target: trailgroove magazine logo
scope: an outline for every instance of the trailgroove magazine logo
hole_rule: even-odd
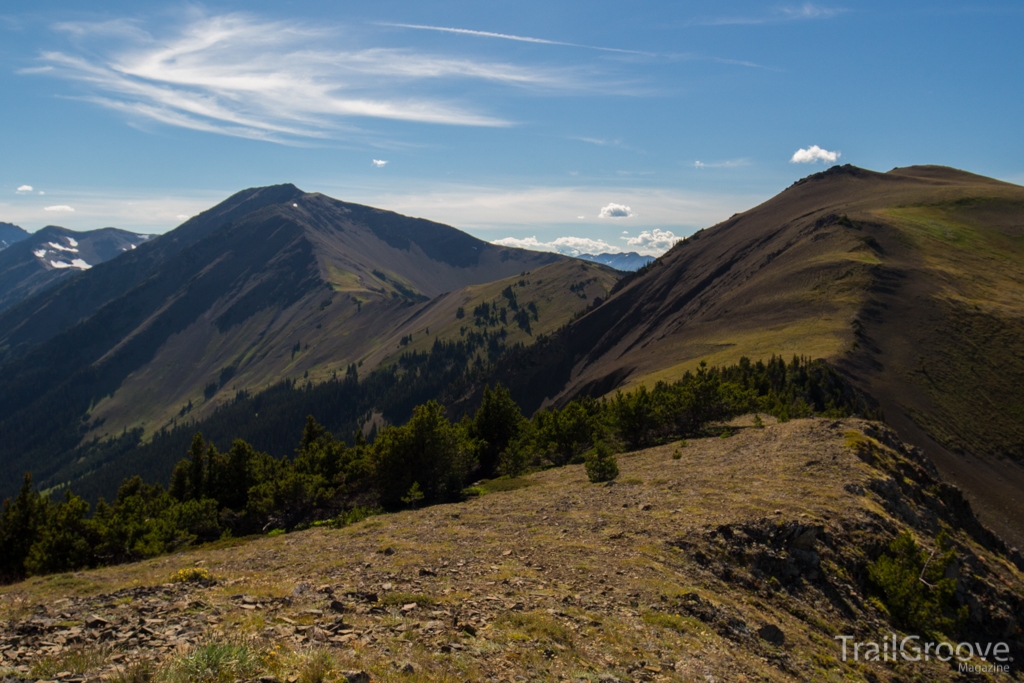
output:
[[[956,661],[961,672],[980,673],[1009,673],[1013,658],[1009,655],[1010,649],[1006,642],[973,643],[967,642],[953,643],[944,641],[923,643],[920,636],[912,635],[901,639],[894,633],[880,642],[872,641],[856,641],[854,636],[840,635],[834,639],[841,641],[841,661],[903,661],[912,662],[937,660],[944,662]]]

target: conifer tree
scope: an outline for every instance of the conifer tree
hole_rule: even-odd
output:
[[[206,444],[201,433],[195,433],[188,455],[189,463],[190,463],[187,499],[198,500],[204,497],[206,478]]]
[[[9,500],[5,501],[0,516],[0,580],[7,581],[17,580],[25,576],[25,561],[41,527],[46,521],[48,501],[33,489],[31,473],[26,473],[18,495],[13,501]]]
[[[87,501],[66,490],[64,502],[47,506],[46,521],[40,529],[25,561],[25,569],[32,574],[41,574],[70,571],[90,566],[93,562],[93,549],[97,544],[98,538],[93,525],[86,518],[89,508]]]
[[[518,436],[522,419],[521,410],[505,387],[498,383],[492,391],[489,385],[485,386],[483,398],[480,408],[476,411],[472,425],[472,435],[481,441],[478,453],[481,475],[489,478],[496,474],[501,453],[506,450],[510,442]]]

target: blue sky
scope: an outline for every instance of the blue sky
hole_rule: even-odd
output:
[[[243,187],[288,182],[308,190],[445,222],[488,240],[562,250],[634,250],[657,254],[679,238],[763,201],[803,176],[838,161],[883,171],[899,166],[934,162],[1024,184],[1024,46],[1024,6],[1019,2],[782,2],[410,2],[344,2],[102,3],[102,9],[87,10],[81,2],[41,2],[0,11],[0,219],[34,230],[51,223],[84,230],[109,225],[144,232],[163,232]]]

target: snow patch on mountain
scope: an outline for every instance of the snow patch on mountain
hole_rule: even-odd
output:
[[[82,259],[74,259],[69,263],[62,261],[50,261],[51,266],[55,268],[77,268],[83,270],[93,267]]]

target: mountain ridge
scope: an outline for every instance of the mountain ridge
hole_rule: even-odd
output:
[[[29,233],[19,226],[10,223],[0,222],[0,251],[28,237]]]
[[[134,249],[148,240],[149,236],[111,228],[104,228],[88,231],[74,231],[51,225],[27,235],[15,244],[0,251],[0,312],[57,285],[79,271],[84,271]]]
[[[584,395],[603,395],[618,388],[676,378],[702,360],[718,365],[776,354],[827,358],[844,369],[854,384],[879,401],[885,412],[943,464],[943,473],[963,486],[987,522],[1018,544],[1024,540],[1017,530],[1024,524],[1024,501],[1014,492],[1024,489],[1024,470],[1011,459],[1024,452],[1024,422],[1014,418],[1024,407],[1014,388],[1014,378],[1024,378],[1024,271],[1024,188],[959,170],[933,166],[898,168],[886,174],[842,165],[801,179],[769,201],[688,237],[646,268],[622,280],[606,303],[575,322],[547,346],[525,352],[518,365],[499,376],[530,409]],[[992,474],[980,479],[958,463],[975,456],[983,458]],[[963,393],[993,396],[993,404],[984,406]],[[945,342],[946,328],[959,331],[952,345]]]
[[[580,254],[577,258],[603,264],[621,271],[636,271],[654,260],[656,257],[641,255],[636,252],[619,252],[617,253],[587,254]]]

